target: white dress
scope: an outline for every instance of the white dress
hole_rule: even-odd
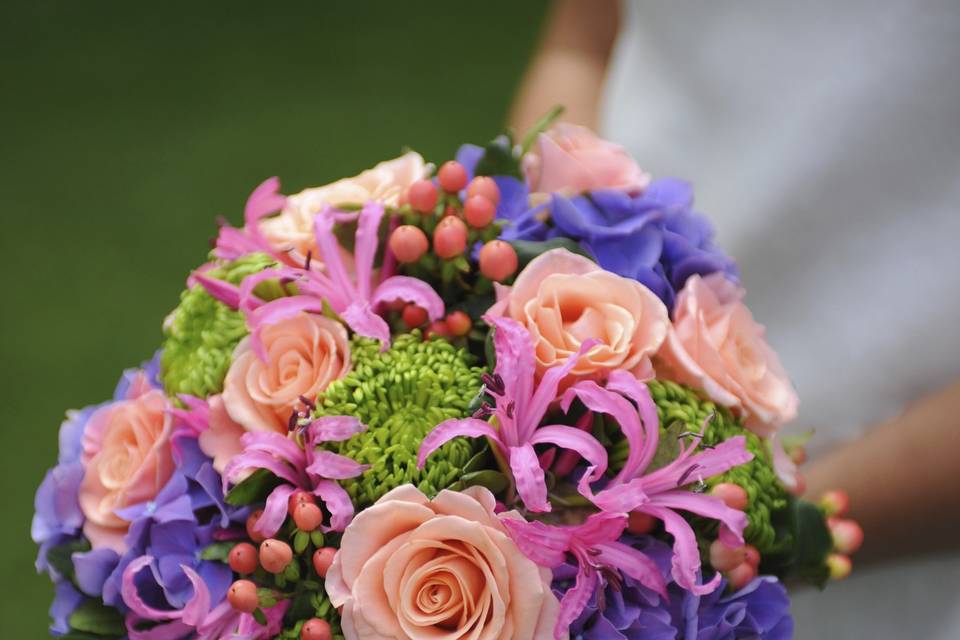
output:
[[[741,265],[748,303],[793,377],[801,398],[800,416],[793,429],[817,428],[813,452],[860,434],[866,426],[896,414],[910,401],[960,376],[960,2],[903,0],[776,2],[730,0],[722,2],[629,2],[607,87],[603,126],[606,136],[624,144],[653,175],[683,177],[695,183],[698,207],[715,222],[720,243]],[[960,553],[862,571],[824,593],[797,593],[794,606],[799,638],[960,639]]]

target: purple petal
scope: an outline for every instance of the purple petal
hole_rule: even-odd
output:
[[[370,303],[374,307],[382,303],[387,303],[397,300],[401,300],[415,304],[426,311],[430,320],[436,320],[444,316],[445,308],[443,301],[430,285],[419,279],[406,276],[393,276],[384,280],[376,287]]]
[[[624,573],[665,598],[667,598],[667,587],[666,582],[657,565],[650,557],[638,550],[625,544],[615,541],[597,545],[596,549],[600,550],[599,560],[611,566],[617,567]]]
[[[330,416],[318,418],[309,424],[308,431],[308,439],[309,447],[321,442],[343,441],[367,430],[367,426],[360,422],[357,418],[350,416]]]
[[[267,499],[261,516],[254,527],[255,531],[268,538],[273,537],[282,526],[287,517],[289,497],[297,490],[294,486],[283,484],[274,488]]]
[[[107,548],[101,548],[90,551],[72,554],[76,583],[82,592],[92,597],[101,597],[104,584],[119,562],[119,556],[114,550]]]
[[[354,508],[348,493],[334,480],[321,480],[316,483],[313,493],[322,499],[331,516],[331,523],[329,528],[324,527],[325,530],[342,531],[348,526],[354,515]]]
[[[545,476],[532,444],[526,443],[519,446],[509,448],[508,453],[511,470],[516,486],[517,491],[528,510],[536,512],[549,512],[552,508],[547,498],[547,490]]]
[[[320,478],[325,478],[338,480],[352,478],[358,476],[368,469],[370,465],[363,465],[348,457],[323,450],[317,450],[311,454],[312,460],[306,471],[310,474]]]
[[[594,471],[590,474],[595,481],[607,470],[608,458],[606,449],[590,434],[574,427],[557,425],[538,427],[530,441],[531,444],[551,443],[563,448],[577,452],[592,465]]]
[[[418,454],[418,468],[423,469],[427,459],[431,454],[451,439],[462,436],[471,438],[486,437],[495,443],[499,444],[500,438],[499,433],[487,422],[473,418],[451,419],[438,424],[422,441]]]
[[[363,208],[359,216],[354,248],[355,270],[359,300],[369,300],[371,296],[371,285],[375,257],[379,242],[379,228],[384,212],[383,206],[375,202],[368,202]]]

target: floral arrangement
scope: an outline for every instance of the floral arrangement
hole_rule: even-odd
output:
[[[620,147],[576,126],[553,123],[554,111],[518,144],[507,134],[484,146],[465,145],[437,169],[413,151],[347,179],[285,197],[274,177],[252,191],[239,228],[222,221],[208,262],[191,272],[178,305],[164,321],[161,349],[141,367],[124,373],[110,401],[68,413],[59,435],[60,457],[37,491],[32,536],[40,548],[36,567],[54,581],[51,634],[72,639],[300,638],[304,640],[632,638],[657,639],[790,638],[793,627],[784,583],[845,577],[862,534],[839,491],[814,504],[801,499],[803,441],[777,436],[797,412],[798,396],[746,305],[735,262],[714,244],[709,221],[694,210],[691,186],[676,179],[653,179]]]

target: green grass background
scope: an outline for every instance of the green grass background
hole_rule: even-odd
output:
[[[497,132],[536,35],[545,3],[500,0],[477,3],[423,2],[296,2],[5,2],[0,10],[0,233],[4,284],[0,300],[0,476],[2,480],[0,638],[45,638],[51,586],[32,569],[35,552],[29,533],[34,489],[56,457],[56,435],[64,410],[107,399],[122,369],[138,364],[158,346],[162,318],[175,305],[187,271],[203,261],[218,213],[238,222],[246,194],[264,178],[278,174],[287,193],[353,174],[410,146],[436,161],[449,158],[460,141],[484,141]]]

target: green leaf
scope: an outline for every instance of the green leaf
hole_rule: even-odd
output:
[[[325,542],[324,535],[320,529],[318,529],[310,533],[310,538],[315,547],[319,548],[323,547]]]
[[[115,609],[105,606],[101,601],[87,600],[77,607],[70,616],[68,621],[71,628],[78,631],[113,637],[124,636],[126,629],[123,616]]]
[[[287,566],[283,573],[283,577],[287,580],[295,583],[299,580],[300,576],[300,567],[298,561],[294,560]]]
[[[267,619],[265,615],[261,609],[257,608],[253,613],[254,619],[262,626],[267,626]]]
[[[222,542],[217,542],[210,545],[203,550],[200,555],[200,559],[203,560],[226,562],[228,561],[230,552],[237,543],[234,541],[226,541]]]
[[[488,456],[490,448],[488,443],[485,441],[482,447],[463,467],[461,471],[465,474],[482,470],[487,467],[488,460]],[[468,412],[472,414],[479,406],[479,405],[471,411],[468,407]]]
[[[563,105],[556,105],[536,122],[530,130],[525,134],[521,144],[521,153],[526,154],[532,146],[539,134],[545,131],[552,125],[555,120],[561,116],[565,109]]]
[[[477,471],[463,474],[457,484],[462,484],[463,488],[480,485],[488,489],[495,494],[505,491],[509,483],[504,474],[499,471],[487,470]]]
[[[484,154],[476,166],[474,175],[483,176],[508,176],[523,180],[520,163],[518,157],[514,153],[512,140],[506,135],[501,135],[486,145]]]
[[[75,573],[72,557],[74,553],[88,552],[91,548],[89,542],[84,539],[80,539],[59,545],[52,548],[47,552],[47,561],[54,570],[68,580],[74,583]]]
[[[294,537],[294,542],[293,547],[296,554],[299,555],[305,551],[310,541],[310,535],[308,532],[298,529]]]
[[[267,469],[258,469],[247,478],[232,488],[226,496],[225,502],[233,506],[244,506],[259,502],[264,501],[271,491],[280,484],[280,480]]]
[[[535,258],[549,250],[560,248],[567,249],[573,253],[578,254],[593,260],[592,256],[577,242],[568,238],[555,238],[547,241],[539,242],[516,240],[508,241],[516,251],[518,258],[518,271],[522,271],[525,266]]]

